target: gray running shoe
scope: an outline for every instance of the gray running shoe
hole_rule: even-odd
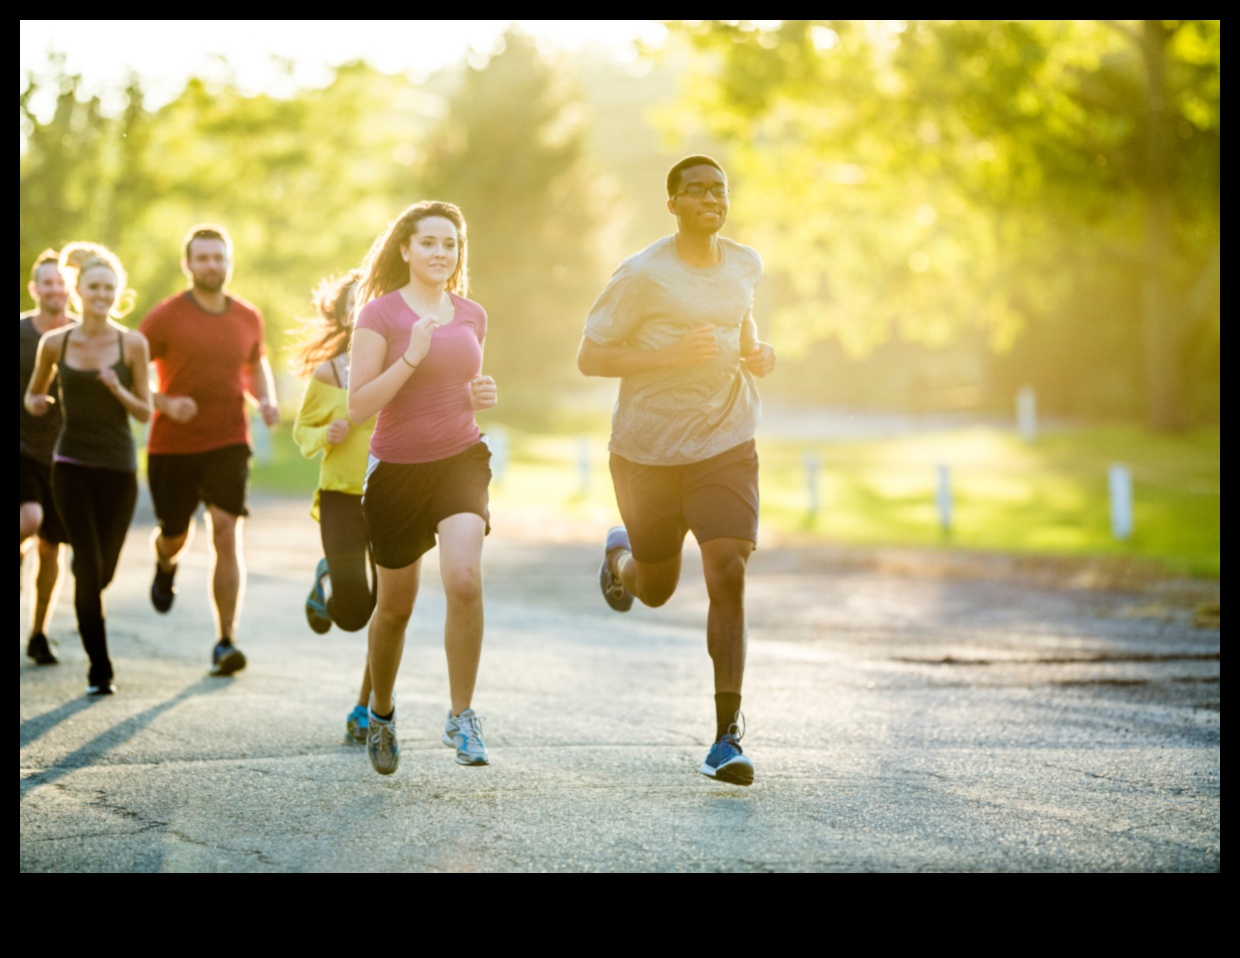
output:
[[[390,720],[384,721],[378,718],[373,711],[373,701],[369,711],[366,743],[369,759],[375,771],[382,775],[392,775],[398,768],[400,750],[396,732],[395,709]]]
[[[627,533],[623,526],[615,526],[608,531],[605,542],[605,554],[599,570],[599,580],[602,593],[608,605],[615,611],[626,612],[632,608],[634,596],[627,591],[619,577],[614,571],[612,565],[612,555],[619,551],[632,551]]]
[[[442,739],[443,743],[449,747],[456,749],[456,763],[465,766],[484,766],[489,764],[489,756],[485,745],[482,740],[482,719],[471,709],[466,709],[458,716],[452,716],[450,710],[446,719]]]

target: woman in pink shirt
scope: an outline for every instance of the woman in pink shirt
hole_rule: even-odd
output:
[[[372,766],[381,774],[393,774],[399,765],[394,689],[420,579],[421,557],[438,543],[446,604],[445,640],[451,703],[441,738],[463,766],[487,765],[489,760],[472,702],[483,638],[481,552],[489,526],[490,456],[473,413],[496,405],[496,383],[481,371],[488,316],[479,304],[463,297],[467,290],[466,223],[459,209],[450,203],[426,201],[409,206],[375,241],[363,264],[358,302],[362,304],[351,343],[348,409],[350,420],[362,423],[377,414],[363,496],[363,510],[378,574],[377,606],[369,626],[369,655],[372,690],[368,720],[367,749]]]

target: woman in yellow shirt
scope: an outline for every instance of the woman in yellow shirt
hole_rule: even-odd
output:
[[[342,276],[323,280],[315,290],[314,301],[319,316],[313,336],[299,352],[297,364],[307,383],[294,425],[293,437],[306,458],[322,455],[319,480],[311,508],[311,515],[319,522],[324,553],[305,604],[307,619],[315,633],[325,634],[334,624],[348,633],[365,629],[376,605],[375,574],[361,504],[370,440],[375,424],[374,418],[361,425],[353,425],[347,414],[347,394],[354,291],[360,274],[354,269]],[[353,741],[365,742],[371,682],[367,664],[356,705],[346,719],[347,736]]]

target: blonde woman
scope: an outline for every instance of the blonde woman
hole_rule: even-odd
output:
[[[74,553],[75,609],[81,639],[89,661],[87,693],[93,696],[112,695],[116,690],[108,647],[103,594],[114,576],[123,543],[134,513],[137,495],[137,456],[129,418],[145,423],[151,418],[151,401],[148,382],[149,349],[145,337],[115,321],[125,311],[117,302],[127,298],[127,275],[114,253],[94,244],[72,244],[64,250],[59,263],[81,323],[49,332],[40,339],[35,368],[25,395],[25,408],[34,416],[44,416],[58,401],[64,422],[55,447],[51,476],[53,494]],[[48,393],[53,381],[58,381],[58,397]]]

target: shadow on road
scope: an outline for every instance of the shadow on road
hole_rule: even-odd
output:
[[[173,697],[124,720],[46,769],[21,780],[19,788],[19,805],[35,787],[53,783],[72,771],[93,765],[112,749],[124,743],[146,728],[156,719],[188,699],[225,689],[232,683],[213,677],[206,677],[189,686]],[[22,723],[19,729],[19,747],[24,747],[48,732],[58,724],[96,704],[98,700],[78,699]]]

